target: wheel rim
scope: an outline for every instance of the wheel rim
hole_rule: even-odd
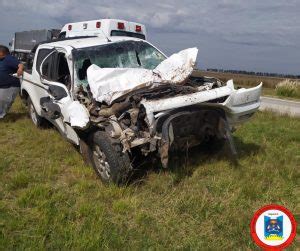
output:
[[[35,110],[32,103],[31,105],[30,103],[30,116],[34,124],[37,125],[38,123],[37,115]]]
[[[95,164],[95,166],[98,172],[104,180],[109,180],[111,176],[110,171],[110,166],[105,155],[103,151],[100,150],[99,146],[95,146],[93,153]]]

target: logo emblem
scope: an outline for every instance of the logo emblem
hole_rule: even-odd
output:
[[[250,225],[251,231],[251,235],[256,244],[262,248],[268,250],[281,250],[289,246],[293,241],[296,235],[296,222],[294,217],[290,211],[283,206],[275,205],[269,205],[260,209],[255,213]]]
[[[269,218],[269,216],[264,216],[265,234],[265,239],[268,240],[283,240],[283,215],[274,218],[271,214]]]

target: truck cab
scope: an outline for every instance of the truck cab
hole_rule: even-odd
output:
[[[47,121],[55,125],[63,136],[74,144],[79,145],[80,139],[73,127],[80,126],[80,122],[73,119],[75,115],[69,111],[73,110],[76,114],[80,112],[87,122],[89,119],[89,113],[84,105],[78,103],[78,94],[83,87],[87,84],[87,68],[92,64],[80,59],[75,60],[74,55],[79,51],[96,46],[104,46],[117,44],[128,41],[134,42],[138,42],[142,41],[152,47],[158,50],[147,42],[141,39],[130,37],[110,37],[109,43],[106,37],[83,37],[73,37],[62,39],[48,43],[43,43],[38,46],[34,55],[32,69],[25,71],[22,82],[21,89],[21,93],[29,108],[30,117],[36,126],[41,127]]]

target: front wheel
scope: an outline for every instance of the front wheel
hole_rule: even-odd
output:
[[[29,96],[27,100],[27,101],[29,117],[30,117],[32,121],[35,126],[41,128],[45,127],[47,123],[45,119],[38,115],[32,102]]]
[[[123,153],[121,145],[118,141],[110,137],[107,133],[102,131],[98,131],[92,135],[90,140],[91,148],[91,158],[93,166],[97,174],[101,179],[105,183],[114,183],[118,185],[122,185],[128,183],[129,175],[132,169],[131,163],[127,152]]]

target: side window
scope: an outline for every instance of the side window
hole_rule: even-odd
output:
[[[42,62],[49,53],[51,53],[52,50],[50,49],[40,49],[38,52],[37,60],[36,65],[36,69],[39,74],[41,74],[40,69],[41,64]]]
[[[52,66],[55,55],[55,53],[52,53],[52,54],[48,56],[45,60],[46,61],[41,61],[43,62],[41,71],[42,70],[41,74],[43,77],[44,78],[48,80],[53,80],[54,71],[53,73],[52,68]]]
[[[61,83],[64,84],[70,91],[71,85],[71,79],[70,72],[67,60],[64,53],[55,51],[55,53],[53,50],[52,54],[48,55],[42,62],[41,73],[42,77],[50,81]]]
[[[55,81],[64,84],[69,90],[71,86],[71,79],[70,72],[67,60],[65,56],[65,54],[60,52],[60,53],[57,54],[57,58],[55,61],[55,62],[57,69],[55,79]]]

